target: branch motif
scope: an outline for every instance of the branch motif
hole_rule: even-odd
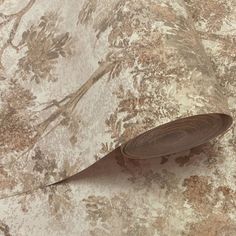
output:
[[[29,11],[36,1],[37,0],[30,0],[26,6],[23,9],[16,13],[10,15],[6,15],[2,14],[2,18],[4,18],[4,21],[0,23],[0,29],[7,24],[13,20],[15,20],[15,21],[10,32],[9,38],[0,50],[0,69],[4,70],[4,66],[2,64],[2,57],[5,50],[10,46],[15,49],[17,50],[17,47],[14,46],[12,42],[14,42],[13,41],[19,25],[23,16],[25,15],[25,13]]]

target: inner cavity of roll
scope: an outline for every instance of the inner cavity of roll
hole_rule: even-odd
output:
[[[232,119],[229,115],[217,113],[211,113],[207,114],[197,115],[185,118],[180,119],[164,124],[146,132],[131,140],[121,147],[123,154],[129,158],[136,159],[145,159],[158,157],[187,150],[205,143],[214,138],[228,129],[232,123]]]

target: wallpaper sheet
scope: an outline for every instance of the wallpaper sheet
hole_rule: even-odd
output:
[[[236,235],[236,128],[232,121],[236,116],[236,0],[69,0],[0,0],[0,235],[9,236],[73,235],[158,236],[180,235],[187,236],[207,236]]]

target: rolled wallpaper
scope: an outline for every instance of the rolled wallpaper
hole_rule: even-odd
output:
[[[1,85],[1,147],[0,145],[2,176],[1,198],[58,182],[78,173],[91,165],[121,145],[122,154],[133,159],[154,158],[187,150],[205,143],[228,129],[232,121],[226,100],[218,84],[209,60],[206,55],[183,1],[119,0],[106,0],[100,1],[92,0],[66,2],[57,0],[48,2],[31,0],[24,3],[17,1],[3,1],[1,5],[2,14]]]
[[[63,0],[35,0],[13,1],[1,0],[0,5],[1,18],[0,79],[0,231],[5,235],[53,235],[231,235],[236,233],[236,216],[235,156],[236,152],[235,125],[229,128],[235,115],[235,46],[236,7],[234,1],[204,0],[72,0],[68,3]],[[226,134],[217,139],[212,139],[230,129]]]

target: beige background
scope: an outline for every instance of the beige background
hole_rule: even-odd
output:
[[[132,161],[122,158],[118,149],[93,166],[69,180],[60,184],[38,190],[31,193],[0,200],[0,209],[1,215],[0,232],[4,235],[110,235],[211,235],[236,235],[236,224],[235,213],[236,207],[235,198],[236,194],[235,179],[236,175],[235,170],[235,126],[232,126],[229,132],[222,137],[207,144],[179,154],[147,161]],[[193,17],[197,31],[201,38],[214,70],[221,89],[226,96],[233,116],[235,118],[235,46],[235,42],[236,8],[233,1],[190,1],[185,0]],[[4,170],[0,173],[4,176]]]

